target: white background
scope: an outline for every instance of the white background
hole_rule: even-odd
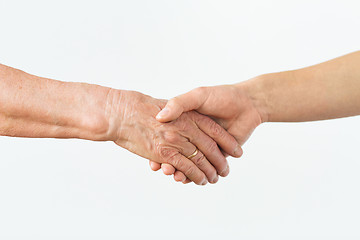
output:
[[[110,142],[95,142],[75,140],[0,138],[0,239],[132,239],[165,239],[277,239],[335,239],[360,239],[360,156],[359,149],[360,117],[308,123],[268,123],[259,127],[244,147],[245,155],[240,159],[229,159],[232,173],[217,184],[203,187],[176,183],[169,177],[150,171],[147,161],[120,148]],[[235,83],[263,73],[294,69],[317,63],[360,49],[360,6],[358,0],[348,1],[313,0],[309,1],[168,1],[0,1],[0,62],[23,70],[33,74],[65,81],[80,81],[109,86],[115,88],[137,90],[159,98],[169,98],[199,86]]]

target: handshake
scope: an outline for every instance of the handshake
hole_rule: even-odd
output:
[[[150,160],[150,166],[155,172],[161,168],[166,175],[174,175],[174,180],[185,183],[193,182],[200,185],[217,182],[219,175],[225,178],[229,173],[229,167],[226,156],[241,157],[242,153],[242,146],[257,126],[265,122],[298,122],[331,119],[352,116],[360,114],[360,50],[332,60],[302,69],[262,75],[237,84],[198,88],[167,101],[158,100],[136,92],[119,92],[115,91],[110,94],[110,102],[116,102],[116,99],[122,99],[123,104],[115,104],[112,108],[111,112],[123,113],[122,122],[112,129],[117,133],[118,138],[114,139],[115,143],[133,152]],[[110,119],[110,123],[116,121],[114,115]]]
[[[229,173],[229,167],[226,156],[241,157],[242,153],[242,145],[258,125],[266,120],[265,114],[250,95],[245,82],[235,85],[227,85],[211,87],[201,87],[167,101],[156,99],[138,92],[111,89],[108,95],[108,119],[114,136],[113,141],[120,146],[125,148],[134,153],[150,160],[150,168],[155,171],[161,168],[166,175],[174,175],[175,181],[186,183],[193,182],[200,185],[218,182],[219,176],[226,177]]]
[[[198,88],[167,101],[158,99],[133,91],[117,90],[92,84],[63,82],[39,77],[0,64],[0,135],[20,137],[61,138],[77,138],[98,141],[113,141],[118,145],[138,155],[150,160],[150,168],[155,171],[161,168],[166,175],[174,175],[175,180],[184,183],[194,182],[199,185],[218,182],[219,176],[226,177],[229,173],[229,167],[226,156],[242,157],[242,146],[257,126],[265,122],[298,122],[329,119],[360,115],[360,50],[353,53],[316,65],[296,70],[262,75],[237,84]]]

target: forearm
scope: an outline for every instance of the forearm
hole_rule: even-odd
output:
[[[260,76],[243,83],[236,85],[245,91],[251,98],[261,114],[263,121],[276,122],[294,122],[318,120],[337,118],[358,115],[360,114],[360,52],[355,52],[317,65],[297,70],[278,73],[273,73]]]
[[[2,65],[0,65],[0,134],[6,136],[29,137],[64,138],[77,138],[93,140],[107,140],[108,124],[105,113],[107,104],[107,96],[110,89],[100,86],[82,83],[77,83],[63,82],[39,77],[31,75],[19,70]]]

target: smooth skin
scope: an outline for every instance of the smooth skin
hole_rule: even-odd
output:
[[[154,118],[167,102],[137,92],[120,90],[84,83],[64,82],[38,77],[4,65],[0,65],[0,135],[5,136],[41,138],[76,138],[97,141],[112,141],[124,148],[155,163],[166,163],[168,167],[175,168],[182,172],[188,180],[200,185],[204,185],[208,182],[215,184],[218,180],[218,175],[225,176],[230,172],[223,152],[239,158],[242,152],[236,140],[219,125],[210,118],[195,111],[189,111],[170,123],[160,123]],[[190,160],[186,157],[192,154],[197,147],[200,153]]]
[[[165,108],[156,116],[157,120],[161,122],[168,122],[176,119],[182,114],[188,111],[195,110],[200,113],[210,116],[236,138],[239,145],[243,145],[257,126],[265,122],[300,122],[330,119],[360,115],[360,50],[335,59],[319,64],[301,69],[283,72],[262,75],[238,84],[198,88],[168,101]],[[190,181],[182,172],[168,165],[150,162],[152,170],[157,171],[161,167],[166,175],[174,171],[174,180],[186,183]]]

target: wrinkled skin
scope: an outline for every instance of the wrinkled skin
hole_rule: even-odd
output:
[[[191,111],[183,114],[177,119],[168,123],[161,123],[154,118],[165,105],[167,101],[155,99],[151,97],[137,92],[112,90],[109,94],[106,114],[109,120],[109,133],[112,137],[113,141],[120,146],[125,148],[134,153],[148,159],[158,164],[165,163],[170,167],[178,169],[190,180],[197,184],[202,185],[206,184],[207,182],[214,183],[218,181],[218,174],[225,177],[229,172],[228,164],[225,157],[219,148],[221,146],[231,152],[236,148],[237,144],[236,140],[219,125],[215,123],[212,119],[197,112]],[[200,152],[191,160],[186,157],[192,154],[196,150],[196,146]]]
[[[239,145],[243,145],[250,136],[254,129],[264,121],[261,116],[258,109],[256,109],[255,104],[246,93],[243,85],[239,84],[239,86],[231,85],[226,85],[210,87],[203,87],[195,89],[189,92],[169,100],[166,106],[167,111],[164,111],[164,115],[158,114],[157,119],[162,122],[172,121],[188,111],[195,110],[200,113],[210,116],[233,136],[234,136]],[[174,171],[174,180],[186,183],[191,182],[179,169],[175,170],[173,167],[166,164],[161,165],[153,162],[149,162],[152,170],[156,171],[162,168],[165,174],[168,174]]]

